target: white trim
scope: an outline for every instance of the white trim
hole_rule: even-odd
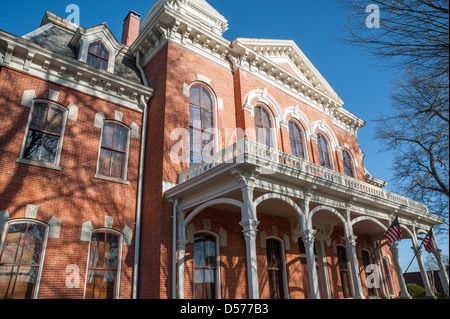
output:
[[[43,227],[45,231],[44,237],[42,243],[40,260],[38,273],[35,280],[36,280],[32,299],[38,299],[38,296],[41,278],[47,246],[49,231],[50,233],[50,226],[43,222],[35,219],[25,218],[21,218],[17,219],[13,219],[6,221],[4,226],[3,233],[5,234],[2,238],[0,245],[0,257],[3,250],[3,247],[6,240],[6,233],[8,226],[12,224],[29,223],[36,224]]]
[[[100,141],[98,151],[96,170],[94,177],[115,182],[119,182],[125,184],[129,184],[129,181],[127,179],[128,168],[129,156],[129,152],[131,137],[131,128],[125,124],[121,122],[114,120],[108,119],[104,119],[103,124],[101,130]],[[124,159],[123,178],[116,178],[99,174],[99,164],[100,156],[102,145],[103,133],[104,125],[109,123],[116,124],[127,130],[126,152],[125,161]]]
[[[89,246],[87,258],[86,270],[84,290],[83,295],[84,300],[86,296],[86,292],[89,270],[90,255],[92,236],[93,234],[99,232],[109,232],[114,234],[118,236],[119,240],[119,244],[117,258],[117,271],[115,285],[115,294],[114,299],[120,299],[120,289],[121,267],[122,261],[123,239],[124,235],[120,232],[111,228],[101,227],[103,228],[92,229],[90,233]],[[106,241],[106,236],[105,239]]]
[[[24,158],[24,154],[29,131],[35,104],[36,103],[48,104],[56,107],[63,111],[63,122],[61,130],[61,134],[59,139],[55,156],[55,163],[50,163],[39,161],[32,161],[36,162],[36,166],[52,168],[55,168],[56,170],[60,170],[60,160],[62,151],[63,143],[68,115],[68,109],[64,106],[54,101],[43,99],[38,98],[33,100],[33,103],[29,113],[28,119],[21,150],[18,162],[25,163],[31,160]]]
[[[285,298],[283,299],[290,299],[289,292],[289,286],[287,276],[286,262],[286,258],[285,243],[283,239],[277,236],[267,236],[265,239],[266,244],[268,239],[273,239],[279,241],[281,244],[281,252],[280,252],[282,256],[282,265],[283,287]],[[267,244],[266,245],[266,252],[267,250]],[[266,257],[266,263],[267,261],[267,255]]]
[[[193,236],[194,236],[195,239],[195,235],[203,233],[211,235],[215,237],[216,259],[216,273],[215,277],[216,283],[215,285],[216,289],[216,299],[222,299],[221,292],[221,273],[220,268],[221,270],[220,239],[220,235],[209,230],[199,230],[194,232]],[[193,291],[193,296],[195,296],[195,290],[194,292],[195,287],[194,280],[194,273],[193,276],[193,283],[192,287]],[[195,245],[193,245],[193,256],[195,253]],[[195,270],[195,265],[193,265],[193,273]]]

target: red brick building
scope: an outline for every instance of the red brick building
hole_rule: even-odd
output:
[[[395,243],[390,243],[384,235],[397,215],[405,238],[411,238],[415,247],[420,247],[417,235],[444,221],[429,214],[426,206],[382,189],[386,185],[366,171],[356,134],[366,123],[343,108],[343,101],[293,41],[237,38],[232,43],[221,35],[229,28],[227,20],[203,0],[173,1],[157,0],[143,18],[133,11],[126,16],[121,44],[105,24],[85,29],[47,11],[40,27],[22,38],[0,31],[0,114],[5,121],[0,130],[0,233],[0,298],[111,298],[132,299],[209,298],[226,299],[259,298],[323,299],[408,297]],[[368,287],[375,277],[379,285]],[[363,271],[366,265],[378,266]]]

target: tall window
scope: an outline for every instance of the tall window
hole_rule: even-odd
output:
[[[216,299],[216,274],[217,268],[216,257],[216,238],[212,235],[205,233],[195,234],[194,243],[194,293],[195,299]]]
[[[372,262],[370,258],[369,258],[370,256],[368,251],[364,250],[361,251],[362,255],[362,258],[365,271],[366,275],[366,279],[370,274],[371,273],[367,273],[366,269],[368,268],[366,267],[372,264]],[[373,288],[368,288],[369,297],[370,296],[374,296],[376,295],[376,291],[375,288],[371,287]]]
[[[62,137],[65,117],[66,112],[63,110],[53,105],[47,103],[35,102],[33,108],[24,150],[21,158],[42,162],[56,165],[57,163],[58,155],[62,146],[60,142]]]
[[[294,121],[290,121],[289,124],[289,130],[291,149],[293,155],[298,157],[302,159],[305,159],[304,145],[303,140],[303,135],[301,131],[299,126]]]
[[[113,233],[105,231],[100,232],[95,232],[92,234],[90,247],[88,269],[85,295],[85,299],[114,299],[116,295],[116,286],[118,274],[119,255],[120,245],[120,237]]]
[[[275,239],[266,239],[266,251],[268,267],[268,274],[270,294],[270,299],[285,299],[285,293],[283,277],[283,266],[282,249],[281,242]]]
[[[255,107],[255,123],[258,143],[260,143],[269,147],[273,147],[272,125],[271,118],[267,109],[259,105]]]
[[[351,177],[355,177],[354,172],[352,161],[352,160],[348,152],[344,150],[342,154],[343,156],[344,167],[346,175]]]
[[[30,299],[34,296],[36,284],[40,267],[46,229],[42,226],[31,223],[13,223],[9,225],[5,235],[4,243],[0,255],[0,299]]]
[[[351,297],[352,296],[351,291],[349,265],[346,250],[343,246],[337,246],[337,253],[339,269],[341,285],[344,297],[345,298]]]
[[[329,169],[332,169],[331,164],[329,149],[328,144],[326,140],[323,135],[319,134],[317,136],[317,141],[318,145],[319,155],[321,166],[325,167]]]
[[[208,89],[203,85],[197,84],[192,87],[190,91],[190,166],[194,165],[203,161],[205,157],[209,157],[214,155],[214,138],[215,140],[214,131],[214,104],[212,95]]]
[[[91,65],[91,66],[105,70],[107,70],[109,57],[109,52],[106,48],[102,41],[99,41],[89,44],[89,48],[87,60],[87,64]]]
[[[393,286],[391,274],[390,267],[388,260],[386,257],[383,257],[382,260],[384,270],[385,280],[385,281],[387,285],[389,295],[393,295],[394,293],[394,288]]]
[[[99,159],[98,170],[98,174],[109,177],[120,179],[125,179],[128,136],[128,130],[118,124],[112,123],[104,123]]]

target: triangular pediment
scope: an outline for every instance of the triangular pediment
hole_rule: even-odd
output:
[[[255,39],[244,38],[239,38],[234,41],[250,50],[255,54],[259,55],[270,61],[293,75],[317,89],[342,105],[343,102],[331,86],[301,50],[294,41],[290,40]]]

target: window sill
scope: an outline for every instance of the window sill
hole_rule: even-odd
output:
[[[60,171],[63,169],[60,167],[52,164],[41,162],[35,161],[19,158],[17,158],[16,161],[18,163],[36,166],[39,167],[50,169],[58,171]]]
[[[120,179],[109,177],[97,174],[96,175],[95,173],[94,178],[103,180],[112,182],[126,185],[130,185],[130,183],[131,182]]]

